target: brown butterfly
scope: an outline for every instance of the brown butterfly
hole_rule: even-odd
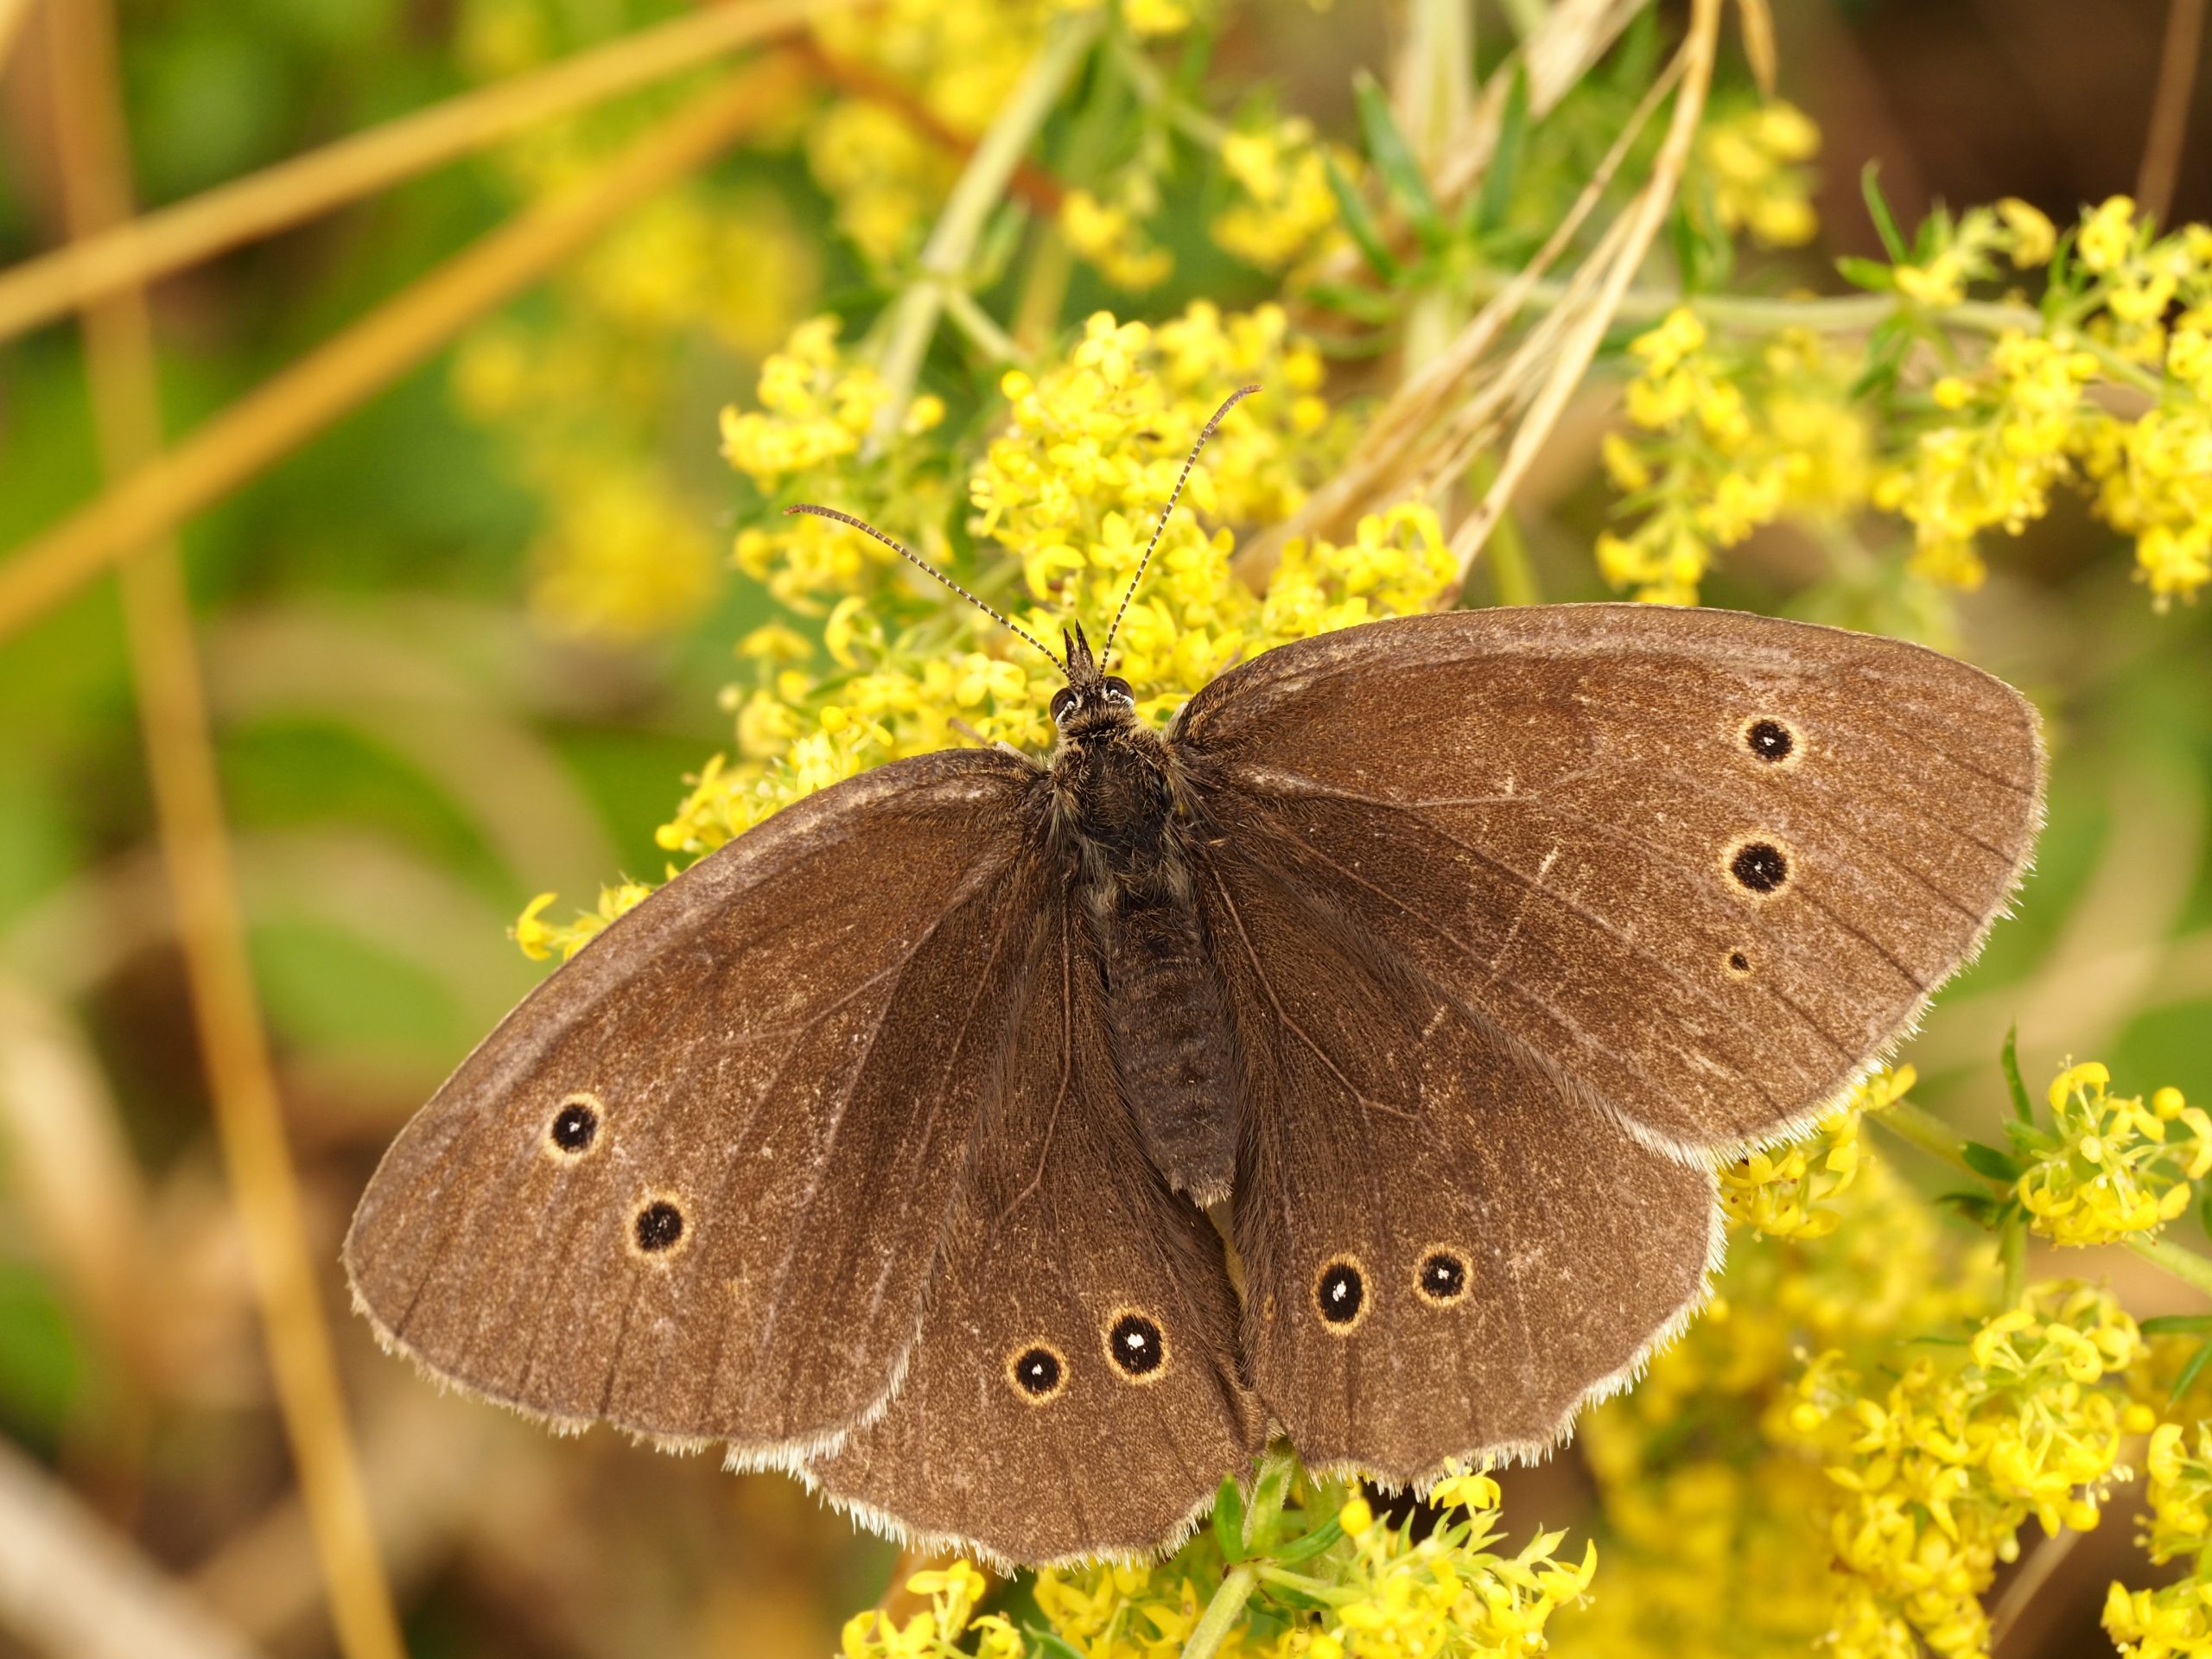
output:
[[[787,1468],[884,1530],[1016,1563],[1145,1550],[1179,1540],[1273,1427],[1313,1467],[1419,1485],[1459,1460],[1538,1456],[1692,1316],[1721,1254],[1713,1164],[1805,1128],[1974,948],[2019,880],[2038,821],[2043,765],[2033,709],[1999,680],[1923,648],[1827,628],[1713,611],[1595,604],[1441,613],[1380,621],[1274,649],[1217,677],[1157,734],[1077,628],[1066,639],[1050,761],[991,747],[890,763],[794,804],[687,871],[595,939],[512,1012],[400,1135],[365,1196],[346,1247],[358,1301],[384,1338],[446,1380],[570,1428],[601,1420],[669,1444],[727,1443],[733,1466]]]

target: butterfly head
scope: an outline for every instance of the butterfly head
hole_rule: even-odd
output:
[[[1048,711],[1063,737],[1074,737],[1102,728],[1130,724],[1135,720],[1134,691],[1127,679],[1103,673],[1079,624],[1063,632],[1068,683],[1054,693]]]

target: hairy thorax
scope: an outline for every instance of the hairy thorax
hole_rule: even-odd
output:
[[[1056,825],[1105,969],[1119,1070],[1147,1152],[1171,1184],[1205,1205],[1227,1196],[1233,1173],[1236,1135],[1234,1046],[1222,991],[1194,899],[1190,819],[1179,807],[1173,756],[1158,734],[1128,720],[1068,734],[1051,767]]]

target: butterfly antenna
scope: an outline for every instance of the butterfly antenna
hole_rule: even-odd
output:
[[[1143,576],[1150,559],[1202,450],[1231,410],[1246,397],[1262,390],[1258,385],[1249,385],[1236,390],[1218,408],[1199,432],[1129,585],[1125,591],[1098,658],[1102,671],[1109,662],[1113,639]]]
[[[1057,654],[1001,612],[937,569],[899,542],[858,518],[832,508],[810,504],[798,504],[785,508],[785,516],[804,513],[838,522],[856,529],[889,547],[948,588],[988,615],[1052,661],[1065,677],[1069,672],[1066,663]]]

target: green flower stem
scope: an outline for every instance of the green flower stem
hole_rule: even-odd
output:
[[[2167,1238],[2138,1235],[2125,1240],[2126,1248],[2139,1257],[2156,1265],[2204,1295],[2212,1296],[2212,1257]]]
[[[1048,28],[1046,41],[976,148],[921,251],[918,273],[895,301],[879,365],[888,395],[870,436],[877,447],[899,429],[912,394],[922,363],[950,290],[961,279],[982,231],[1015,168],[1105,24],[1108,7],[1060,14]]]
[[[1259,1569],[1255,1563],[1248,1561],[1230,1568],[1182,1648],[1179,1659],[1212,1659],[1235,1626],[1259,1580]]]
[[[995,362],[1009,364],[1024,360],[1027,356],[1013,337],[1003,329],[964,289],[955,286],[944,289],[943,299],[946,315],[981,352]]]
[[[2026,1231],[2024,1214],[2016,1210],[2007,1216],[2000,1235],[2000,1253],[2003,1272],[2003,1304],[2007,1308],[2018,1306],[2025,1290]]]
[[[1986,1179],[1967,1163],[1963,1154],[1964,1139],[1952,1126],[1908,1100],[1900,1100],[1871,1115],[1871,1120],[1979,1182]]]
[[[1233,130],[1217,118],[1179,96],[1156,63],[1125,35],[1116,33],[1109,43],[1116,66],[1141,101],[1160,111],[1187,139],[1202,148],[1217,151]]]
[[[1967,1163],[1961,1149],[1965,1142],[1948,1123],[1908,1101],[1901,1101],[1870,1116],[1871,1120],[1980,1183],[1994,1186]],[[2212,1256],[2168,1238],[2138,1234],[2120,1241],[2132,1253],[2159,1268],[2204,1295],[2212,1298]],[[2016,1276],[2024,1281],[2024,1233],[2021,1230],[2017,1251],[2011,1241],[2017,1230],[2008,1229],[2005,1239],[2007,1303],[2014,1300],[2015,1255],[2020,1259]]]

